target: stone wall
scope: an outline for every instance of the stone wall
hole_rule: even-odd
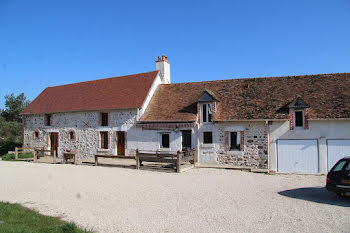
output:
[[[224,134],[225,130],[225,126],[218,127],[220,132],[220,136],[219,140],[220,148],[217,152],[218,158],[218,163],[222,165],[246,166],[250,167],[261,168],[268,168],[268,141],[267,130],[265,122],[256,122],[252,123],[246,123],[243,125],[244,129],[244,151],[225,151],[225,139]]]
[[[137,110],[109,111],[109,126],[100,126],[100,112],[90,112],[62,113],[52,114],[52,122],[51,126],[45,126],[44,123],[45,114],[24,116],[24,141],[23,145],[26,147],[43,147],[50,149],[49,132],[59,132],[59,138],[58,157],[62,156],[63,151],[68,150],[76,150],[80,152],[76,155],[78,159],[92,159],[94,154],[102,151],[108,153],[116,154],[116,140],[115,131],[128,131],[137,130],[135,124],[137,117]],[[109,131],[109,150],[103,150],[99,149],[99,131]],[[68,136],[70,131],[75,131],[75,140],[70,140]],[[35,131],[39,131],[39,138],[35,139],[33,135]],[[126,155],[131,151],[126,141]]]
[[[268,141],[267,130],[265,122],[239,122],[235,123],[214,123],[211,125],[202,125],[199,130],[200,152],[200,158],[199,160],[201,164],[226,165],[237,166],[245,166],[259,168],[267,168],[268,164]],[[231,151],[225,149],[225,131],[244,131],[244,151]],[[213,131],[213,145],[206,145],[202,143],[202,136],[205,131]]]

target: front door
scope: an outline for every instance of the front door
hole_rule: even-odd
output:
[[[123,131],[118,131],[117,134],[117,154],[120,155],[125,155],[125,132]]]
[[[186,130],[182,131],[182,149],[185,150],[183,149],[188,149],[190,150],[192,146],[191,143],[191,132],[192,134],[191,130]]]
[[[57,155],[58,143],[58,134],[57,132],[54,132],[50,133],[50,141],[51,151],[54,151],[52,150],[56,151],[56,155]]]

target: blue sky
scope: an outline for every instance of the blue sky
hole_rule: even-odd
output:
[[[167,55],[171,64],[172,82],[182,82],[254,77],[346,72],[350,72],[350,0],[282,0],[188,1],[148,1],[62,0],[0,0],[0,108],[4,108],[4,95],[12,93],[18,94],[22,92],[32,101],[45,87],[154,70],[157,56],[163,54]]]

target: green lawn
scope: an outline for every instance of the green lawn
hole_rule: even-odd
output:
[[[75,233],[92,232],[85,230],[79,228],[73,223],[64,222],[60,218],[45,216],[38,213],[30,209],[24,207],[18,204],[12,204],[8,203],[0,202],[0,233],[12,233],[16,232],[23,233],[48,233],[46,232],[55,233]]]
[[[2,156],[2,160],[8,161],[15,160],[15,154],[6,154]],[[33,153],[29,152],[27,153],[19,154],[18,157],[20,159],[33,158]]]

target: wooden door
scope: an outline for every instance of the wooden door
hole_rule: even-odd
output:
[[[118,131],[117,134],[117,154],[120,155],[125,155],[125,132],[123,131]]]
[[[52,132],[54,133],[50,133],[50,140],[51,150],[55,150],[56,151],[56,155],[57,155],[58,143],[58,133],[56,132]]]

